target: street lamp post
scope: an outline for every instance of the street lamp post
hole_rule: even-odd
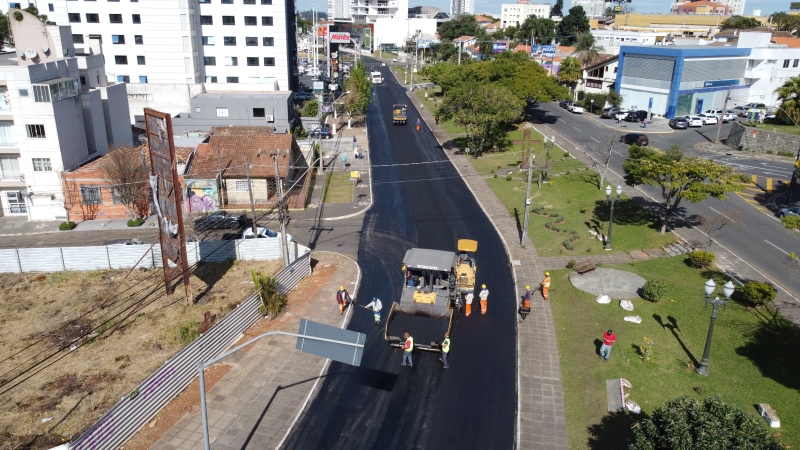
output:
[[[712,311],[709,329],[702,359],[699,366],[696,371],[699,375],[708,376],[708,362],[713,334],[714,327],[717,315],[718,306],[723,306],[724,310],[734,290],[734,284],[729,280],[723,287],[723,293],[726,300],[720,300],[719,296],[711,300],[711,297],[714,292],[716,285],[711,278],[705,284],[706,301],[705,306],[712,305]]]
[[[608,251],[612,249],[611,239],[612,235],[613,215],[615,203],[618,201],[621,195],[622,191],[621,185],[616,186],[616,197],[612,196],[612,189],[610,185],[608,185],[605,191],[607,196],[607,203],[610,202],[611,203],[610,212],[608,232],[605,242],[604,249]]]

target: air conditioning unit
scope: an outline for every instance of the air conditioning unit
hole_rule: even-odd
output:
[[[266,115],[266,121],[269,122],[274,122],[274,116],[272,115]]]

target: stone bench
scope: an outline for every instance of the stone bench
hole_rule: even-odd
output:
[[[780,420],[775,412],[769,404],[758,404],[757,408],[759,412],[772,428],[780,428]]]

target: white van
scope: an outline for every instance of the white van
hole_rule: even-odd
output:
[[[375,71],[376,72],[371,72],[370,76],[372,84],[382,84],[383,80],[381,72]]]

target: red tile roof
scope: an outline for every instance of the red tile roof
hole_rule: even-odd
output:
[[[773,43],[781,45],[787,45],[788,48],[800,48],[800,38],[794,37],[789,37],[775,36],[770,39]]]
[[[102,171],[106,160],[107,154],[99,157],[69,172],[72,173],[81,173],[95,171]],[[178,163],[187,163],[195,149],[191,147],[175,147],[176,155]],[[142,151],[144,153],[146,162],[149,166],[149,148],[146,144],[135,148],[135,154],[140,156]]]
[[[198,146],[189,177],[194,178],[215,178],[221,164],[224,178],[246,178],[245,162],[249,159],[251,166],[250,175],[254,178],[266,178],[275,176],[274,165],[272,158],[262,153],[267,152],[278,151],[286,156],[279,157],[278,161],[280,176],[285,178],[288,174],[291,154],[293,150],[299,151],[299,147],[291,134],[275,134],[271,132],[271,127],[214,127],[208,142]],[[217,148],[219,148],[220,158],[218,159]]]

